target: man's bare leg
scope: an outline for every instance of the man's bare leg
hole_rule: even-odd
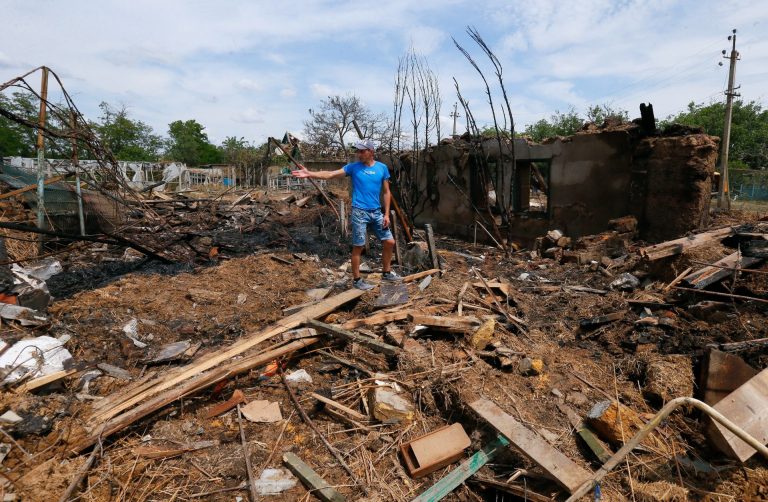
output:
[[[382,272],[386,273],[387,272],[391,271],[391,261],[393,253],[395,242],[392,238],[387,240],[382,241],[383,250],[382,255]]]
[[[360,266],[361,256],[364,246],[353,246],[352,250],[351,261],[353,279],[358,279],[360,276]]]

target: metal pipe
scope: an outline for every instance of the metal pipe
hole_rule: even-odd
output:
[[[586,494],[604,477],[614,468],[623,461],[626,456],[636,447],[665,419],[675,410],[682,406],[692,406],[707,414],[711,418],[725,427],[768,459],[768,448],[712,407],[699,400],[688,397],[680,397],[670,401],[633,437],[618,451],[594,474],[592,478],[585,481],[565,502],[575,502]]]

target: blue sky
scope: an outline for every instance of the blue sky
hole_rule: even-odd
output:
[[[743,55],[736,72],[743,99],[768,102],[768,1],[723,1],[505,1],[413,0],[336,2],[320,1],[165,1],[2,0],[3,27],[0,33],[0,81],[5,81],[43,63],[58,73],[86,117],[97,118],[99,101],[126,105],[132,115],[165,134],[169,121],[194,118],[203,124],[214,143],[234,134],[259,143],[288,129],[300,134],[309,110],[330,94],[356,93],[373,110],[388,113],[392,105],[394,76],[398,59],[411,46],[424,55],[441,80],[443,130],[450,129],[452,104],[456,101],[452,78],[458,79],[479,123],[491,122],[481,80],[452,44],[452,35],[487,68],[486,62],[464,31],[468,24],[477,28],[502,62],[516,122],[519,127],[573,106],[581,112],[590,104],[607,103],[638,116],[638,103],[652,101],[658,118],[680,111],[689,101],[704,102],[721,99],[727,76],[727,62],[720,57],[732,28],[738,28],[738,48]]]

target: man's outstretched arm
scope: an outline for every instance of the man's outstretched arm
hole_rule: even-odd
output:
[[[300,168],[292,171],[292,176],[299,178],[331,179],[336,178],[344,177],[346,174],[343,168],[333,171],[311,171],[307,169],[304,166],[300,166]]]
[[[381,197],[383,208],[383,214],[384,220],[383,224],[384,228],[388,228],[390,223],[390,208],[391,194],[389,185],[389,181],[385,180],[382,183]]]

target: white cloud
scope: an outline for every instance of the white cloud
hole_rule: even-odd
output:
[[[416,26],[409,30],[406,35],[406,43],[414,48],[417,53],[426,56],[430,55],[438,49],[448,37],[445,31],[429,26],[420,25],[422,26]]]
[[[236,87],[242,90],[251,91],[258,91],[262,90],[264,86],[259,82],[248,78],[239,79],[235,84]]]
[[[330,86],[326,84],[317,83],[313,83],[309,86],[311,91],[314,96],[319,98],[324,99],[332,95],[337,94],[334,89]]]
[[[482,80],[450,42],[451,34],[471,52],[493,83],[489,62],[463,32],[464,25],[476,25],[504,65],[504,76],[518,127],[566,107],[609,102],[634,111],[638,102],[652,100],[658,117],[677,111],[689,101],[720,94],[727,69],[716,66],[731,27],[738,27],[742,59],[736,72],[744,100],[764,98],[767,87],[768,43],[761,39],[768,19],[768,4],[739,0],[716,1],[608,0],[514,2],[491,0],[478,4],[469,0],[393,0],[389,2],[366,0],[305,0],[286,17],[284,2],[231,1],[226,8],[200,0],[132,1],[103,0],[96,10],[89,1],[5,0],[2,14],[15,22],[4,25],[0,64],[0,83],[45,63],[57,72],[83,112],[92,119],[98,116],[98,102],[126,103],[134,116],[163,133],[171,120],[193,118],[204,124],[212,140],[235,134],[258,140],[286,129],[299,130],[308,110],[328,95],[354,93],[375,111],[390,112],[397,59],[411,45],[428,56],[430,67],[439,75],[445,117],[456,100],[452,77],[456,77],[481,126],[491,121]],[[29,38],[29,26],[38,27],[42,36]],[[494,99],[497,106],[501,101],[494,83]]]
[[[237,122],[246,123],[248,124],[261,123],[265,122],[264,117],[264,111],[257,108],[249,107],[237,113],[233,116],[233,120]]]
[[[509,35],[503,37],[501,41],[501,48],[502,52],[506,53],[510,53],[516,51],[524,51],[528,49],[528,43],[524,35],[520,31],[516,31]]]

